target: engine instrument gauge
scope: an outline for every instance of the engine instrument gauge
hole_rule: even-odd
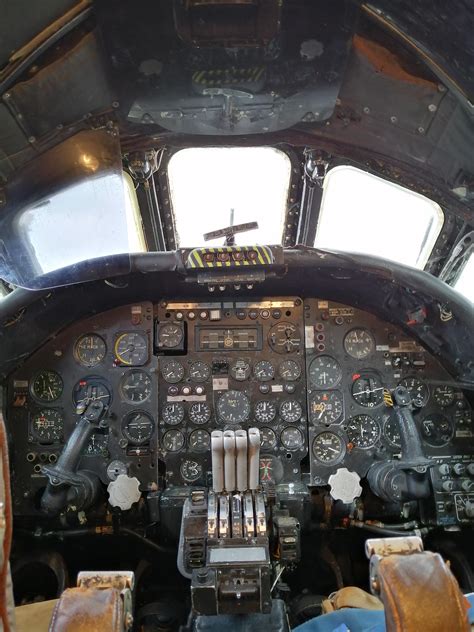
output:
[[[299,429],[295,427],[290,426],[285,428],[284,428],[280,435],[280,440],[282,445],[288,450],[296,450],[301,449],[304,445],[304,438],[302,433]]]
[[[383,430],[384,435],[388,442],[392,447],[399,448],[401,447],[401,440],[399,426],[398,421],[393,413],[386,416],[384,421]]]
[[[36,399],[43,402],[52,402],[57,400],[62,395],[63,389],[63,381],[61,377],[57,372],[50,370],[41,370],[34,378],[31,387],[31,392]]]
[[[339,462],[344,457],[345,451],[345,446],[342,438],[337,434],[328,430],[316,435],[313,441],[312,450],[315,459],[325,465],[333,465]]]
[[[272,326],[268,335],[268,341],[271,348],[276,352],[282,354],[294,352],[298,351],[301,346],[301,334],[298,327],[292,323],[283,321]]]
[[[189,375],[192,381],[198,383],[204,382],[210,377],[211,373],[211,369],[209,365],[201,361],[199,361],[191,364],[189,368]]]
[[[45,408],[33,413],[31,420],[31,432],[34,438],[41,443],[53,443],[58,441],[62,438],[64,425],[64,418],[62,412],[56,409],[51,409]]]
[[[433,395],[434,399],[437,404],[442,407],[447,407],[453,404],[455,400],[455,390],[452,386],[446,385],[441,385],[434,388]]]
[[[182,479],[188,482],[194,482],[201,478],[203,471],[202,465],[196,461],[191,459],[186,459],[182,461],[180,468],[180,472]]]
[[[208,422],[211,416],[211,410],[209,406],[204,402],[196,402],[191,405],[188,413],[190,421],[196,424],[203,424]]]
[[[381,430],[378,422],[368,415],[358,415],[349,419],[346,430],[350,442],[357,448],[366,449],[372,448],[380,438]]]
[[[443,415],[434,413],[424,418],[421,424],[421,434],[427,444],[433,447],[442,447],[448,444],[452,438],[454,433],[454,429],[453,425],[449,419]]]
[[[185,443],[185,438],[183,434],[180,430],[174,429],[166,431],[162,438],[162,446],[164,450],[171,452],[175,452],[179,451],[184,447]]]
[[[273,421],[276,415],[276,407],[274,403],[270,401],[261,400],[256,403],[254,411],[254,415],[256,420],[260,422],[267,423]]]
[[[265,427],[261,427],[260,432],[261,450],[270,450],[276,447],[277,442],[277,438],[275,432],[271,428]]]
[[[361,328],[354,328],[347,333],[344,339],[344,348],[348,355],[356,359],[364,359],[372,355],[375,349],[375,341],[371,333],[367,329]]]
[[[73,401],[76,408],[75,412],[80,415],[84,413],[88,405],[93,401],[101,401],[106,409],[109,405],[111,400],[111,392],[108,384],[102,377],[92,377],[94,376],[81,379],[76,384],[73,389]]]
[[[181,343],[183,339],[184,334],[182,326],[172,323],[167,323],[159,326],[158,331],[158,347],[165,349],[170,349],[178,347]]]
[[[283,479],[284,469],[280,459],[273,455],[261,455],[259,466],[260,480],[262,483],[269,482],[273,482],[277,484]]]
[[[264,382],[272,380],[275,374],[275,369],[271,362],[263,360],[256,363],[254,367],[254,374],[258,381]]]
[[[313,424],[330,424],[337,423],[341,418],[343,414],[343,396],[339,391],[333,390],[335,391],[315,391],[310,396],[310,402],[309,406],[310,410],[310,419]]]
[[[233,378],[238,381],[244,381],[250,377],[251,371],[250,363],[243,359],[237,359],[230,368],[230,373]]]
[[[292,423],[298,422],[302,415],[302,406],[298,401],[294,400],[283,401],[280,407],[279,413],[281,417],[285,422]]]
[[[400,386],[404,386],[409,392],[412,399],[413,404],[418,408],[422,408],[428,402],[429,396],[429,390],[427,385],[421,380],[415,377],[408,377],[401,380],[399,384]]]
[[[143,411],[132,411],[123,418],[122,429],[123,433],[132,445],[142,445],[149,442],[153,434],[154,428],[154,421],[150,414]]]
[[[137,332],[125,332],[118,335],[118,336],[115,342],[114,349],[116,359],[121,365],[130,366],[142,366],[148,361],[148,340],[145,334]]]
[[[355,401],[361,406],[368,408],[373,408],[382,404],[384,400],[384,387],[379,377],[373,374],[365,374],[354,380],[352,384],[352,395]]]
[[[180,382],[183,379],[185,372],[184,368],[181,363],[175,360],[170,361],[166,362],[161,366],[161,372],[163,377],[166,382],[172,384]]]
[[[248,418],[250,414],[250,402],[247,396],[242,391],[230,390],[221,395],[217,403],[217,412],[220,420],[225,423],[238,424],[245,422]]]
[[[340,366],[336,359],[328,355],[321,355],[313,359],[309,368],[309,378],[311,383],[315,388],[322,389],[332,388],[338,384],[342,377],[342,371]]]
[[[102,337],[96,334],[84,334],[77,339],[74,348],[74,355],[79,363],[87,367],[93,367],[101,363],[104,359],[106,355],[106,344]]]
[[[185,412],[184,406],[180,403],[176,402],[174,403],[170,403],[165,405],[162,410],[162,418],[165,423],[171,425],[177,425],[184,420]]]
[[[283,380],[292,382],[298,380],[301,375],[301,367],[298,363],[293,360],[285,360],[279,365],[278,370],[278,374]]]
[[[190,450],[197,452],[205,452],[209,450],[211,442],[211,438],[209,433],[205,430],[201,429],[196,429],[189,434],[188,445]]]
[[[123,376],[120,385],[120,394],[124,400],[130,403],[140,403],[148,400],[152,392],[152,384],[150,376],[142,370],[138,369],[132,369]]]

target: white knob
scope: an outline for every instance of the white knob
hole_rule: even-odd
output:
[[[118,507],[123,510],[129,510],[134,503],[138,502],[141,496],[141,493],[139,489],[139,480],[135,477],[130,477],[124,474],[120,474],[116,479],[109,484],[107,490],[109,494],[109,502],[112,507]]]
[[[331,487],[330,494],[334,500],[341,500],[344,504],[349,504],[353,502],[355,498],[359,497],[362,493],[362,489],[360,485],[360,477],[356,472],[352,472],[345,468],[339,468],[336,473],[330,476],[328,482]]]

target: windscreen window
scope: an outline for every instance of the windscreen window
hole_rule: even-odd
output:
[[[469,257],[457,279],[454,285],[455,289],[462,294],[472,302],[474,303],[474,248]]]
[[[351,166],[339,166],[329,171],[325,179],[321,209],[315,241],[315,247],[373,255],[421,269],[425,266],[443,225],[444,215],[439,205],[426,197]]]
[[[254,221],[258,222],[259,229],[236,235],[236,245],[263,244],[281,244],[283,234],[291,172],[290,158],[282,151],[269,147],[232,148],[211,147],[207,148],[189,148],[181,150],[174,154],[169,161],[168,174],[177,240],[179,247],[212,246],[223,246],[223,238],[205,242],[202,235],[225,227]]]

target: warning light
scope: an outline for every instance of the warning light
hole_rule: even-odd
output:
[[[361,378],[361,374],[353,374],[352,379],[354,381]]]

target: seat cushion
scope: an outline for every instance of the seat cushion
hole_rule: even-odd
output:
[[[56,599],[15,607],[16,628],[16,632],[32,632],[33,630],[36,632],[48,632],[53,612],[58,600]]]

